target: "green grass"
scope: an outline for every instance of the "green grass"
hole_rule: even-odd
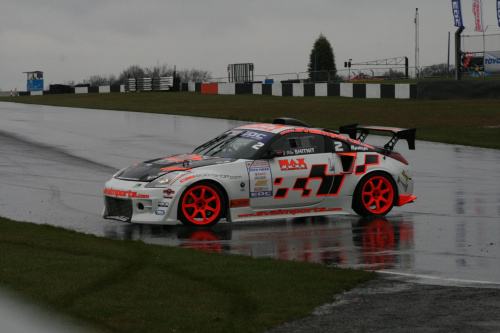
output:
[[[496,99],[470,100],[417,100],[383,99],[358,99],[338,97],[282,97],[262,95],[206,95],[190,92],[180,93],[129,93],[27,96],[12,98],[0,98],[3,101],[73,107],[155,113],[267,122],[281,116],[300,119],[316,127],[336,129],[341,125],[356,123],[367,125],[381,125],[410,128],[417,127],[417,139],[422,140],[500,149],[500,108]]]
[[[374,277],[376,273],[359,270],[331,268],[316,264],[268,259],[254,259],[244,256],[199,252],[192,250],[145,244],[137,241],[124,241],[112,240],[45,225],[39,225],[0,218],[0,285],[5,287],[61,313],[66,314],[102,332],[262,332],[281,323],[309,315],[315,307],[333,300],[333,295]]]

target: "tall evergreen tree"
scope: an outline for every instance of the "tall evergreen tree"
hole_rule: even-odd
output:
[[[311,51],[310,56],[308,67],[309,76],[312,81],[327,81],[328,79],[333,80],[336,78],[336,73],[337,69],[335,63],[335,57],[330,43],[326,37],[321,33],[314,43],[313,47]],[[330,74],[328,77],[328,73]]]

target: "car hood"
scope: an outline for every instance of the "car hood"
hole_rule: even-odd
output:
[[[167,173],[175,171],[189,171],[195,168],[216,164],[229,163],[235,161],[234,159],[228,158],[187,154],[177,155],[150,160],[134,164],[127,168],[122,170],[115,175],[115,178],[124,180],[139,181],[151,181]]]

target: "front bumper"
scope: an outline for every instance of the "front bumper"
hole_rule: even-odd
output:
[[[177,216],[176,201],[181,188],[173,186],[168,188],[150,188],[144,187],[149,183],[112,179],[105,184],[103,217],[107,219],[112,219],[126,222],[152,224],[178,224]]]

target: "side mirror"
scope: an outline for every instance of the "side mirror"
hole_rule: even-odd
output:
[[[271,159],[275,157],[279,157],[284,156],[283,151],[281,151],[267,150],[262,156],[261,158],[264,159]]]

